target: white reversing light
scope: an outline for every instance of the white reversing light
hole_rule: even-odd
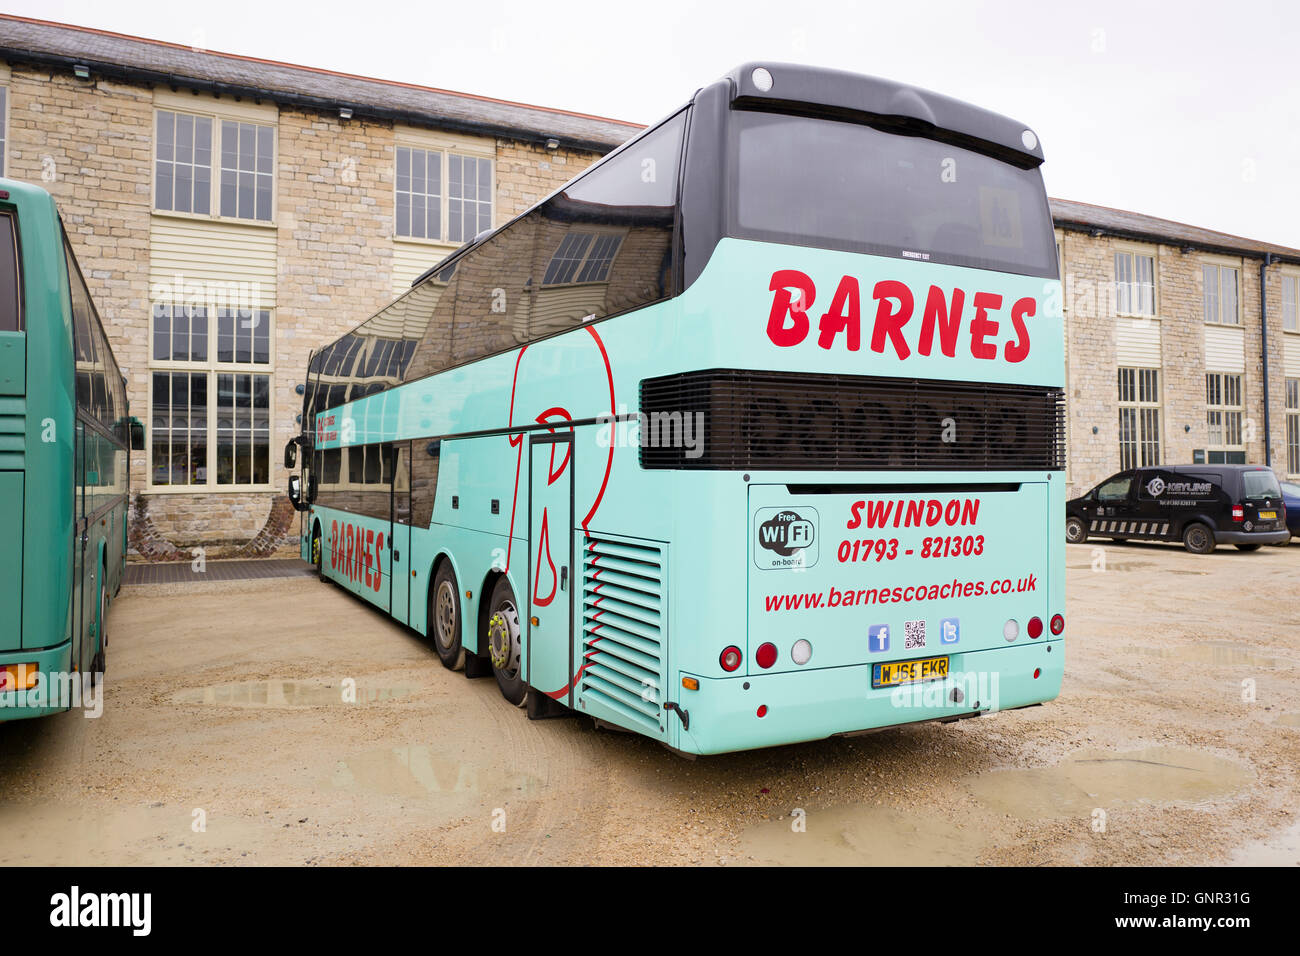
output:
[[[765,92],[770,91],[773,85],[773,78],[769,71],[764,68],[760,67],[753,70],[751,77],[752,81],[757,89],[761,92]]]
[[[1018,623],[1013,619],[1009,619],[1004,625],[1003,631],[1005,639],[1009,642],[1016,641],[1019,631]]]
[[[804,665],[811,659],[812,653],[812,646],[808,640],[804,639],[800,639],[794,643],[791,652],[792,660],[798,665]]]

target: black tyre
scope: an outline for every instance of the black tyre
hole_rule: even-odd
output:
[[[1213,533],[1205,524],[1194,522],[1184,528],[1182,538],[1185,549],[1190,553],[1206,555],[1211,553],[1215,550],[1216,544]]]
[[[512,704],[523,708],[527,702],[528,688],[522,676],[522,650],[521,641],[522,623],[516,601],[508,580],[503,576],[498,579],[491,595],[486,630],[486,642],[494,673],[503,697]]]
[[[1252,552],[1258,550],[1261,546],[1260,544],[1257,543],[1253,544],[1236,544],[1235,546],[1239,551]]]
[[[106,589],[100,587],[99,616],[97,627],[97,639],[98,649],[91,661],[89,668],[89,676],[92,686],[97,685],[106,668],[106,649],[108,640],[107,619],[109,600]]]
[[[1088,535],[1087,525],[1078,517],[1071,516],[1067,519],[1066,526],[1066,540],[1070,543],[1083,543],[1087,541]]]
[[[319,524],[314,524],[311,541],[311,560],[318,576],[324,580],[322,550],[321,529]]]
[[[465,661],[465,649],[462,642],[462,619],[457,581],[449,561],[443,560],[439,565],[428,599],[428,632],[443,666],[451,670],[461,670]]]

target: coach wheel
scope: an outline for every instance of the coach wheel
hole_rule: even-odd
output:
[[[104,673],[106,665],[106,650],[108,639],[108,635],[106,623],[109,600],[105,589],[101,587],[100,591],[99,614],[97,632],[98,649],[92,659],[90,666],[90,679],[93,685],[97,684],[100,676]]]
[[[1208,527],[1200,523],[1192,523],[1185,528],[1182,536],[1185,549],[1189,552],[1203,555],[1212,553],[1215,549],[1216,542]]]
[[[1088,535],[1086,526],[1082,520],[1076,517],[1071,517],[1067,519],[1066,528],[1066,538],[1069,543],[1084,543],[1087,539]]]
[[[505,699],[516,706],[523,707],[527,699],[527,687],[522,675],[522,655],[520,619],[512,590],[505,576],[499,578],[493,590],[489,606],[489,616],[487,626],[487,643],[494,674]]]
[[[461,618],[457,582],[449,561],[444,560],[440,563],[429,598],[429,632],[433,636],[435,649],[444,667],[453,670],[462,669],[466,658],[461,636]]]
[[[1239,551],[1252,552],[1257,550],[1262,546],[1256,542],[1252,544],[1236,544],[1235,546]]]
[[[322,551],[321,530],[319,524],[315,524],[313,530],[311,544],[311,557],[312,563],[318,575],[323,578]]]

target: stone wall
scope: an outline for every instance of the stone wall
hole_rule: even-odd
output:
[[[1121,245],[1111,238],[1066,230],[1063,242],[1067,336],[1069,340],[1067,391],[1070,495],[1079,495],[1119,469],[1118,406],[1114,253]],[[1192,463],[1193,450],[1207,447],[1205,324],[1203,316],[1203,264],[1226,261],[1194,250],[1184,253],[1178,245],[1150,245],[1145,252],[1155,257],[1157,325],[1160,333],[1161,459],[1165,464]],[[1239,265],[1242,328],[1245,358],[1243,380],[1245,455],[1250,463],[1265,462],[1258,259],[1244,258]],[[1268,323],[1272,462],[1280,476],[1285,470],[1284,386],[1280,279],[1274,266],[1268,275]]]
[[[275,362],[273,372],[275,419],[271,432],[271,485],[283,490],[289,477],[281,459],[285,442],[297,432],[302,400],[295,388],[303,382],[309,354],[370,316],[393,298],[395,126],[281,108],[277,122]],[[150,285],[154,95],[152,88],[98,80],[89,82],[15,65],[9,78],[8,176],[43,184],[55,197],[127,383],[132,413],[148,423]],[[181,559],[197,546],[223,553],[296,549],[297,520],[282,520],[287,501],[280,492],[210,491],[193,494],[149,490],[146,452],[132,454],[133,514],[147,515],[147,526],[132,538],[132,550],[149,559]],[[544,148],[499,137],[496,142],[495,222],[500,224],[537,202],[599,158],[598,153]],[[430,264],[443,254],[431,247]]]

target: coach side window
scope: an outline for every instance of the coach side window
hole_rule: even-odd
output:
[[[527,342],[527,287],[538,215],[532,214],[514,222],[465,256],[457,270],[458,285],[455,302],[452,347],[454,362],[460,363],[511,349]]]
[[[14,215],[0,213],[0,331],[14,332],[22,330],[21,313],[20,277]]]
[[[600,318],[653,303],[672,293],[672,243],[680,155],[686,115],[684,111],[587,173],[540,208],[534,248],[535,258],[529,281],[529,338],[534,339]]]

